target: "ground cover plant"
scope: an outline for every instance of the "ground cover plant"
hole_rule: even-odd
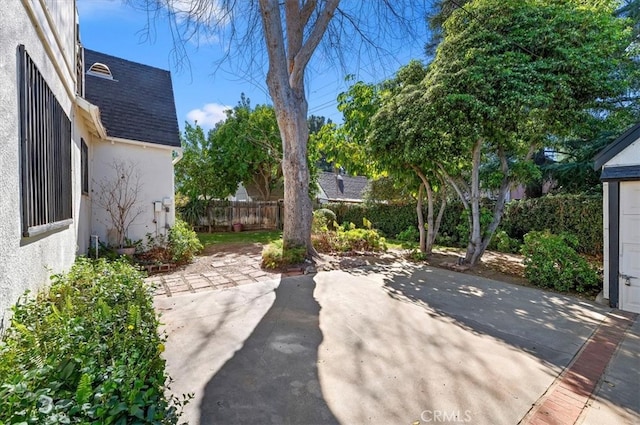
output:
[[[161,356],[166,338],[158,333],[158,321],[153,307],[151,294],[138,271],[123,259],[112,262],[80,258],[67,274],[53,276],[51,288],[33,297],[25,297],[13,307],[13,319],[0,344],[0,424],[89,424],[177,424],[181,407],[189,397],[178,400],[165,394],[169,380],[165,372],[165,361]]]

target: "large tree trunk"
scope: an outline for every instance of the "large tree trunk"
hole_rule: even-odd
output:
[[[433,241],[435,240],[434,213],[434,206],[433,191],[431,187],[429,181],[426,186],[427,196],[427,230],[426,253],[431,255],[433,247]]]
[[[283,244],[285,249],[302,246],[307,248],[307,253],[311,255],[315,254],[311,242],[312,206],[309,194],[309,171],[306,158],[307,154],[308,130],[306,119],[306,103],[303,98],[301,102],[293,102],[287,107],[280,109],[278,120],[282,135],[283,145],[284,206],[284,213]]]
[[[423,172],[418,167],[413,167],[415,172],[419,177],[422,183],[420,187],[418,214],[419,220],[421,240],[421,251],[426,254],[431,254],[443,212],[444,206],[441,206],[438,216],[437,222],[434,222],[434,194],[429,180]],[[426,190],[427,196],[427,223],[426,240],[423,240],[424,228],[424,219],[420,220],[422,213],[422,204],[421,200],[423,186]]]
[[[284,211],[283,245],[285,250],[294,247],[305,247],[309,256],[315,254],[311,241],[312,206],[309,194],[309,173],[307,162],[308,129],[307,124],[307,105],[304,89],[304,77],[306,66],[323,36],[340,0],[328,0],[318,12],[314,14],[316,2],[312,0],[301,5],[298,0],[288,0],[283,3],[284,11],[284,21],[282,18],[279,0],[259,0],[262,21],[269,61],[269,69],[267,75],[267,84],[274,106],[283,145]],[[311,25],[310,22],[312,16],[316,19]],[[286,23],[286,32],[282,24]]]
[[[475,265],[480,258],[482,249],[482,240],[480,214],[480,186],[479,171],[481,159],[482,140],[480,138],[474,146],[472,156],[471,189],[469,206],[471,210],[471,223],[470,236],[465,258],[465,264]]]
[[[441,195],[441,202],[438,214],[435,221],[434,225],[434,229],[432,235],[432,240],[429,242],[431,246],[435,245],[435,241],[438,234],[441,223],[447,203],[446,194],[444,191]]]
[[[509,176],[508,162],[503,150],[499,150],[498,154],[501,164],[501,171],[503,175],[503,178],[496,203],[494,207],[492,221],[486,231],[479,248],[474,253],[472,260],[476,260],[470,264],[476,264],[482,257],[501,221],[504,211],[507,194],[511,185],[511,180]]]

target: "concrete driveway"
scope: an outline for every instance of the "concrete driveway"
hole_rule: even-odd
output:
[[[559,383],[558,379],[609,314],[611,310],[579,299],[434,268],[399,262],[393,265],[327,272],[243,285],[227,289],[155,299],[169,337],[165,351],[174,394],[194,392],[195,398],[184,411],[189,424],[415,424],[440,423],[499,424],[536,423],[535,409]],[[582,423],[593,423],[600,418],[612,418],[618,423],[637,423],[640,419],[638,360],[639,346],[638,325],[624,333],[629,355],[615,355],[620,359],[611,379],[621,382],[620,389],[597,387],[598,397],[590,402],[598,407],[597,415],[578,411]]]

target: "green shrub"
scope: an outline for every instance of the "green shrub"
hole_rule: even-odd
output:
[[[317,251],[329,253],[334,252],[363,251],[386,251],[386,240],[380,235],[378,231],[372,228],[372,223],[363,217],[363,226],[366,228],[358,228],[352,223],[344,223],[336,228],[336,230],[329,230],[325,227],[319,226],[315,226],[312,235],[312,240],[314,247]],[[319,221],[324,220],[322,217]]]
[[[542,232],[538,231],[529,232],[524,237],[524,244],[522,248],[522,253],[525,257],[524,261],[525,267],[525,277],[533,284],[544,287],[551,287],[561,291],[594,292],[600,288],[601,281],[595,268],[576,252],[574,248],[578,242],[576,237],[568,234],[556,235],[551,233],[547,230]]]
[[[331,210],[326,208],[321,208],[313,212],[314,218],[324,222],[328,229],[333,229],[333,223],[337,221],[337,217],[335,213]]]
[[[180,219],[176,219],[174,226],[169,230],[168,247],[172,257],[172,261],[177,264],[183,264],[190,263],[198,252],[203,249],[202,245],[196,234],[186,222]]]
[[[122,424],[127,423],[176,424],[180,414],[178,409],[186,400],[167,399],[166,393],[168,380],[162,355],[165,339],[157,333],[158,324],[149,288],[145,286],[141,274],[125,261],[108,262],[104,260],[94,261],[80,258],[68,274],[54,276],[50,290],[38,294],[35,298],[24,298],[14,306],[11,326],[6,331],[0,347],[0,423],[25,423],[42,424],[69,423]]]
[[[278,269],[283,268],[289,265],[298,264],[304,262],[306,255],[306,247],[293,247],[286,250],[283,249],[283,241],[280,239],[268,244],[263,248],[262,255],[262,260],[261,267],[269,269]]]
[[[603,247],[602,222],[602,197],[582,195],[547,195],[540,198],[510,202],[506,205],[502,221],[498,229],[505,231],[508,236],[521,242],[525,234],[531,231],[540,231],[548,229],[553,233],[559,234],[565,232],[573,234],[578,238],[577,251],[584,254],[601,255]],[[340,203],[333,203],[325,206],[335,212],[338,222],[346,222],[361,223],[363,217],[368,217],[376,228],[385,236],[395,236],[411,227],[417,227],[416,204],[394,205],[385,204],[359,205]],[[468,225],[463,204],[456,199],[448,204],[443,215],[436,241],[439,245],[465,247],[468,240]],[[484,210],[481,220],[484,226],[488,224],[493,207],[493,202],[485,199],[482,204]]]
[[[418,228],[415,226],[412,226],[408,227],[403,231],[397,234],[396,237],[397,240],[405,242],[415,242],[419,241],[420,234]]]
[[[494,235],[489,246],[490,249],[506,253],[519,253],[521,248],[521,244],[519,240],[512,238],[503,230],[498,230]]]
[[[384,237],[381,237],[379,233],[374,229],[350,228],[346,230],[342,228],[339,228],[336,237],[337,243],[335,247],[337,250],[345,252],[352,251],[368,251],[373,252],[382,251],[386,251],[386,242]]]

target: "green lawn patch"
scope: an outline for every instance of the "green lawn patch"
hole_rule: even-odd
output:
[[[198,238],[205,247],[211,245],[233,243],[242,243],[249,244],[254,243],[267,244],[279,239],[281,240],[282,232],[277,230],[260,230],[256,231],[231,232],[209,233],[198,233]]]

